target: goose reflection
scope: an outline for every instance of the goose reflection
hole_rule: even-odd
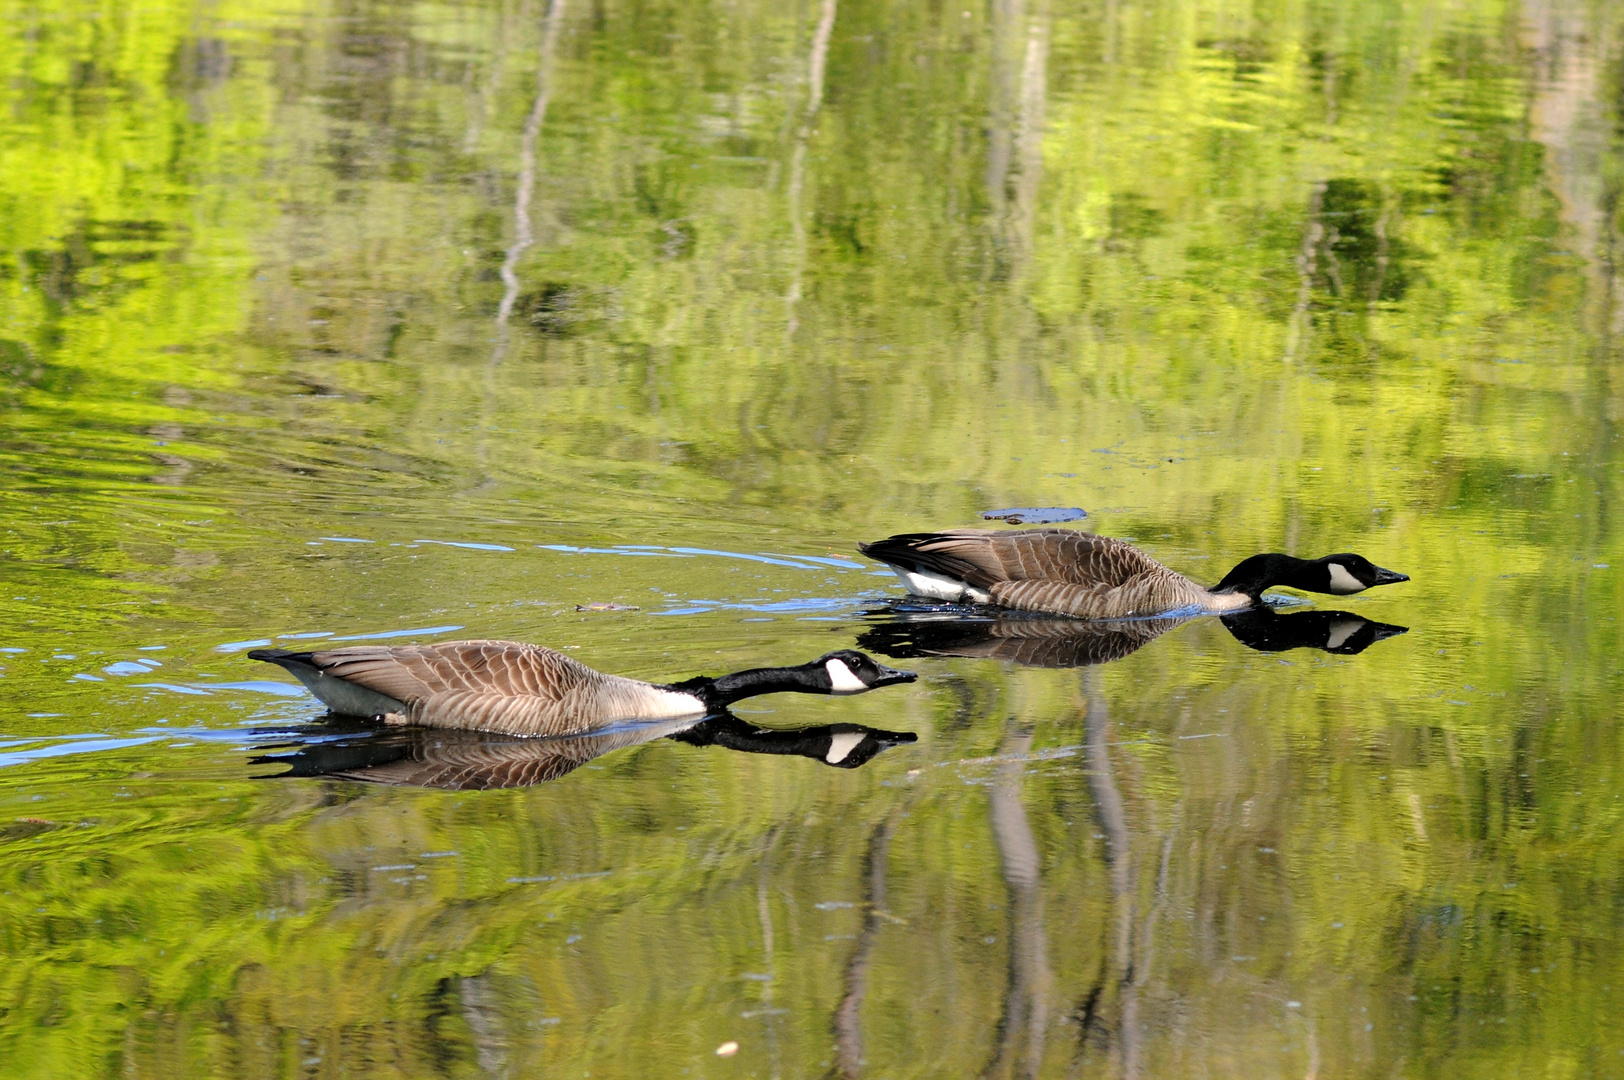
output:
[[[968,617],[939,609],[900,605],[868,615],[891,615],[891,620],[876,623],[859,636],[858,645],[893,658],[956,656],[1004,660],[1026,666],[1064,668],[1093,666],[1123,659],[1160,636],[1202,615],[1103,622],[1023,616]],[[1317,610],[1286,615],[1264,606],[1222,616],[1220,621],[1238,641],[1252,649],[1269,653],[1307,647],[1348,656],[1359,653],[1377,642],[1407,632],[1407,627],[1381,623],[1348,612]]]
[[[679,720],[637,725],[590,735],[535,738],[457,730],[352,725],[324,728],[324,736],[286,752],[250,757],[250,764],[286,765],[287,771],[262,778],[326,778],[382,784],[460,790],[476,790],[525,787],[557,780],[601,755],[668,737],[695,746],[716,746],[747,753],[803,756],[832,767],[851,769],[863,765],[890,747],[915,742],[915,733],[886,731],[848,722],[795,729],[767,729],[752,725],[727,712],[701,721]]]

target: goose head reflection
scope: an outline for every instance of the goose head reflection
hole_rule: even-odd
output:
[[[321,734],[290,750],[250,757],[251,764],[288,766],[286,771],[261,778],[325,778],[382,784],[460,790],[480,790],[531,786],[557,780],[601,755],[665,738],[701,747],[718,746],[738,752],[802,756],[832,767],[851,769],[863,765],[890,747],[915,742],[917,735],[846,723],[791,729],[764,729],[725,712],[702,720],[680,720],[637,724],[589,735],[536,738],[460,730],[330,723],[322,727]]]
[[[1123,659],[1167,632],[1203,615],[1128,620],[1092,621],[1015,615],[969,618],[935,609],[900,605],[868,615],[887,617],[860,634],[859,646],[893,658],[952,656],[996,659],[1033,667],[1072,668],[1103,664]],[[1309,647],[1344,655],[1357,654],[1378,641],[1407,632],[1407,627],[1385,624],[1343,611],[1310,611],[1284,615],[1269,607],[1259,607],[1223,616],[1220,621],[1239,642],[1255,650],[1273,652]]]
[[[1344,611],[1318,610],[1279,615],[1273,608],[1260,607],[1223,616],[1221,621],[1234,637],[1244,645],[1258,651],[1275,652],[1301,648],[1311,648],[1342,655],[1358,654],[1380,641],[1406,633],[1409,627],[1382,623]]]

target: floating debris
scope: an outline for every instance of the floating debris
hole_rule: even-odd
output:
[[[997,520],[1012,524],[1045,524],[1075,520],[1087,517],[1087,512],[1081,508],[1071,507],[1037,507],[1035,508],[1014,508],[984,511],[981,516],[985,520]]]
[[[735,1041],[723,1042],[715,1051],[715,1055],[723,1057],[730,1057],[736,1054],[739,1049],[739,1044]]]
[[[593,602],[583,605],[576,605],[575,610],[579,612],[618,611],[636,611],[641,609],[637,606],[612,603]]]

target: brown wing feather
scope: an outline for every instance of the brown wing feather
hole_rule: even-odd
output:
[[[1014,609],[1067,615],[1084,619],[1124,619],[1154,615],[1200,605],[1204,595],[1200,587],[1165,567],[1157,566],[1155,570],[1131,577],[1120,585],[1078,585],[1041,580],[1004,582],[993,585],[989,590],[994,603]]]
[[[1041,580],[1076,585],[1118,587],[1137,576],[1167,569],[1124,541],[1076,530],[1048,528],[1010,531],[967,529],[930,534],[905,534],[860,547],[864,553],[887,562],[920,567],[963,580],[985,590],[999,582]]]
[[[1207,591],[1124,541],[1070,529],[1048,528],[1010,531],[968,529],[929,534],[903,534],[859,548],[867,555],[908,570],[923,569],[963,581],[988,593],[994,603],[1013,608],[1092,619],[1110,619],[1149,615],[1205,603],[1210,597]]]
[[[704,714],[698,697],[680,695],[641,681],[600,673],[554,650],[525,643],[475,640],[415,646],[359,646],[311,653],[310,662],[326,674],[364,687],[405,704],[407,721],[430,726],[533,736],[575,735],[614,721]]]
[[[606,681],[607,677],[554,650],[526,643],[476,640],[405,646],[358,646],[312,652],[312,663],[327,674],[360,685],[410,705],[446,694],[476,694],[491,697],[526,697],[557,701],[590,684]]]

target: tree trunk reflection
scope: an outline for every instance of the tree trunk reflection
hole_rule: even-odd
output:
[[[835,1028],[838,1071],[842,1077],[853,1078],[859,1074],[864,1058],[864,1045],[860,1014],[867,994],[867,978],[880,927],[886,918],[887,857],[897,815],[893,812],[873,830],[865,862],[867,890],[864,900],[865,917],[855,951],[844,972],[845,993],[835,1015]]]
[[[1141,1038],[1138,1015],[1139,989],[1145,974],[1136,958],[1136,939],[1148,938],[1148,927],[1137,935],[1137,880],[1126,808],[1117,781],[1109,749],[1111,724],[1096,672],[1088,671],[1082,676],[1087,702],[1084,755],[1087,780],[1105,847],[1113,914],[1109,929],[1109,942],[1099,980],[1082,1005],[1083,1050],[1086,1055],[1089,1039],[1097,1032],[1124,1080],[1139,1077],[1142,1069]]]
[[[1031,252],[1038,190],[1042,174],[1042,138],[1045,119],[1050,22],[1047,2],[1039,0],[1030,13],[1024,0],[997,0],[992,6],[992,67],[988,122],[988,142],[985,184],[993,229],[992,277],[999,279],[1010,277]]]
[[[822,0],[819,20],[809,52],[807,72],[807,98],[801,122],[796,132],[791,157],[787,193],[793,240],[793,260],[790,284],[786,294],[786,336],[792,336],[798,326],[797,307],[802,297],[803,279],[807,257],[807,236],[801,206],[804,186],[808,144],[821,106],[829,45],[837,13],[837,0]]]
[[[1603,61],[1598,58],[1598,47],[1582,6],[1557,0],[1527,0],[1523,6],[1527,40],[1536,57],[1528,123],[1531,137],[1545,148],[1545,168],[1550,189],[1559,203],[1561,220],[1571,231],[1575,250],[1584,260],[1593,328],[1604,334],[1624,332],[1624,307],[1617,296],[1616,271],[1618,237],[1608,205],[1617,200],[1605,176],[1612,134],[1603,100]]]
[[[1030,728],[1012,731],[1001,750],[1005,760],[989,793],[992,827],[1010,903],[1010,976],[1001,1026],[1002,1032],[999,1048],[985,1075],[1034,1077],[1040,1072],[1046,1038],[1051,980],[1041,884],[1042,859],[1021,795],[1021,783],[1034,735]]]
[[[536,167],[536,146],[552,93],[554,56],[564,14],[566,0],[550,0],[537,62],[536,94],[523,131],[514,206],[514,241],[507,250],[500,271],[504,289],[496,320],[502,332],[493,362],[498,362],[506,343],[505,328],[519,294],[520,284],[516,269],[519,258],[535,242],[530,210]]]

